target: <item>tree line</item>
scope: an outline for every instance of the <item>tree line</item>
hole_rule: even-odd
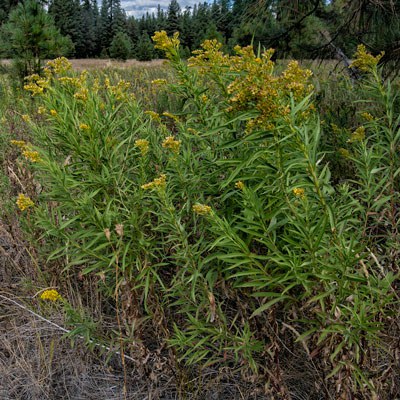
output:
[[[94,0],[58,0],[37,1],[0,0],[0,23],[2,27],[3,39],[2,56],[15,54],[15,43],[10,43],[10,37],[17,28],[28,29],[33,26],[50,30],[53,41],[57,38],[58,44],[54,44],[58,52],[62,51],[70,57],[80,58],[107,57],[125,59],[129,57],[145,60],[162,57],[154,48],[150,39],[155,31],[165,30],[169,35],[179,30],[182,55],[187,57],[206,39],[217,39],[224,44],[224,50],[232,52],[235,46],[253,44],[262,48],[275,47],[277,57],[307,58],[324,57],[352,54],[357,44],[364,43],[372,53],[386,52],[383,61],[397,61],[400,53],[400,0],[215,0],[211,3],[205,2],[182,9],[177,0],[172,0],[165,11],[159,6],[156,13],[147,13],[139,18],[128,16],[122,8],[120,0],[102,0],[101,4]],[[23,18],[31,20],[31,25],[24,27]],[[34,24],[39,15],[42,20],[39,24]],[[47,51],[53,47],[47,43]]]

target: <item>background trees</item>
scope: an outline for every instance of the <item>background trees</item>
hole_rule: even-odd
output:
[[[130,56],[139,58],[160,57],[160,53],[154,50],[148,40],[156,31],[166,30],[169,35],[179,31],[183,54],[188,54],[198,48],[205,39],[216,38],[224,44],[224,50],[231,52],[236,44],[244,46],[253,43],[255,47],[276,48],[276,58],[300,58],[331,57],[336,55],[338,49],[349,56],[354,53],[357,44],[362,43],[375,55],[384,49],[385,55],[381,62],[395,64],[400,58],[400,0],[215,0],[211,2],[200,2],[192,7],[181,8],[178,0],[172,0],[165,11],[159,6],[155,13],[147,13],[140,17],[127,16],[121,6],[121,0],[102,0],[100,4],[95,0],[50,0],[44,2],[48,4],[48,10],[61,34],[72,41],[74,50],[71,54],[78,58],[86,57],[113,56],[115,52],[115,37],[121,45],[122,34],[128,35],[131,45]],[[0,24],[5,24],[19,0],[0,0]]]
[[[32,0],[28,0],[17,5],[11,12],[7,23],[2,26],[2,49],[3,53],[14,59],[20,76],[26,76],[33,73],[39,73],[41,69],[41,63],[43,59],[62,55],[68,53],[72,47],[72,43],[67,37],[63,36],[55,26],[52,18],[37,1]]]

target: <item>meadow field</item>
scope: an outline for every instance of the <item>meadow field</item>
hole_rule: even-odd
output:
[[[147,63],[57,59],[48,62],[42,76],[28,76],[22,85],[12,78],[12,66],[5,62],[0,67],[1,164],[0,187],[0,348],[0,399],[385,399],[400,398],[399,335],[399,225],[400,123],[399,80],[383,80],[378,59],[359,47],[353,62],[362,79],[352,82],[345,69],[332,62],[271,62],[272,51],[255,54],[252,47],[236,49],[236,55],[225,55],[216,41],[206,41],[187,63],[179,57],[179,39],[160,32],[153,37],[157,48],[165,52],[166,59]]]

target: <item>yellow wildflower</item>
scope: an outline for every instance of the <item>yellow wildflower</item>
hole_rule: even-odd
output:
[[[78,100],[80,100],[84,102],[87,101],[88,97],[88,89],[86,88],[81,88],[80,91],[79,91],[74,94],[74,98]]]
[[[154,85],[163,85],[167,84],[167,80],[165,79],[157,79],[153,80],[150,82]]]
[[[25,149],[22,153],[23,156],[28,160],[32,162],[38,162],[40,161],[40,157],[38,152],[37,151],[33,151],[28,149]]]
[[[58,113],[57,112],[55,109],[51,109],[50,112],[51,115],[53,116],[57,116]]]
[[[162,115],[169,118],[173,119],[174,121],[179,122],[179,117],[178,117],[175,115],[169,112],[163,112],[163,114]]]
[[[67,58],[63,57],[59,57],[46,63],[45,72],[49,73],[60,74],[64,73],[72,69],[72,65]]]
[[[156,49],[164,50],[166,54],[167,58],[171,59],[173,56],[178,54],[180,42],[178,38],[179,38],[179,33],[175,32],[172,37],[168,37],[167,33],[164,31],[157,31],[152,38],[155,44],[154,47]]]
[[[148,183],[141,186],[142,189],[146,190],[155,188],[164,189],[166,186],[166,176],[165,174],[161,174],[159,178],[155,178],[153,181]]]
[[[61,296],[56,289],[47,289],[41,293],[40,298],[43,300],[48,300],[54,302],[63,298]]]
[[[164,148],[166,148],[171,150],[175,153],[179,153],[180,146],[181,142],[180,140],[175,140],[173,136],[169,136],[163,141],[162,146]]]
[[[24,211],[29,208],[34,206],[34,203],[29,197],[24,195],[25,194],[20,193],[16,202],[16,203],[18,207],[21,211]]]
[[[196,214],[201,215],[206,215],[211,213],[212,209],[211,207],[206,205],[200,204],[199,203],[194,205],[193,205],[192,209]]]
[[[370,122],[374,120],[374,119],[373,115],[368,112],[364,112],[360,115],[367,121]]]
[[[22,117],[23,121],[28,122],[30,121],[30,116],[26,114],[23,114]]]
[[[37,110],[37,113],[40,115],[42,115],[46,113],[46,108],[42,106],[39,106]]]
[[[352,133],[350,139],[347,141],[350,143],[359,142],[365,139],[365,128],[364,126],[360,126]]]
[[[145,114],[150,116],[151,119],[158,122],[161,122],[161,119],[159,114],[153,111],[145,111]]]
[[[135,147],[139,148],[139,149],[141,152],[142,156],[144,156],[148,153],[149,149],[149,141],[145,139],[139,139],[135,141]]]
[[[245,188],[245,184],[241,181],[239,181],[235,183],[235,187],[240,190],[243,190]]]
[[[20,148],[20,149],[24,149],[26,146],[27,145],[25,141],[21,140],[11,140],[10,142],[11,144],[16,146]]]
[[[341,155],[346,158],[350,158],[351,156],[351,155],[350,151],[344,148],[340,148],[338,151],[340,155]]]
[[[79,129],[82,130],[88,130],[90,129],[89,125],[85,124],[86,123],[82,123],[79,125]]]
[[[294,188],[293,191],[294,195],[299,198],[305,198],[305,190],[302,188]]]
[[[351,63],[350,68],[357,68],[364,72],[371,72],[376,67],[383,56],[385,52],[381,52],[381,53],[375,57],[367,52],[365,45],[361,44],[362,45],[358,45],[357,50],[355,54],[355,60]]]

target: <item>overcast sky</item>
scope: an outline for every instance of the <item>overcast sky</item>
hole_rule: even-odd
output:
[[[122,7],[124,8],[128,15],[133,15],[138,18],[147,12],[151,13],[156,12],[158,3],[162,8],[166,10],[171,0],[121,0]],[[192,6],[198,3],[203,1],[200,0],[178,0],[182,10],[187,6]]]

